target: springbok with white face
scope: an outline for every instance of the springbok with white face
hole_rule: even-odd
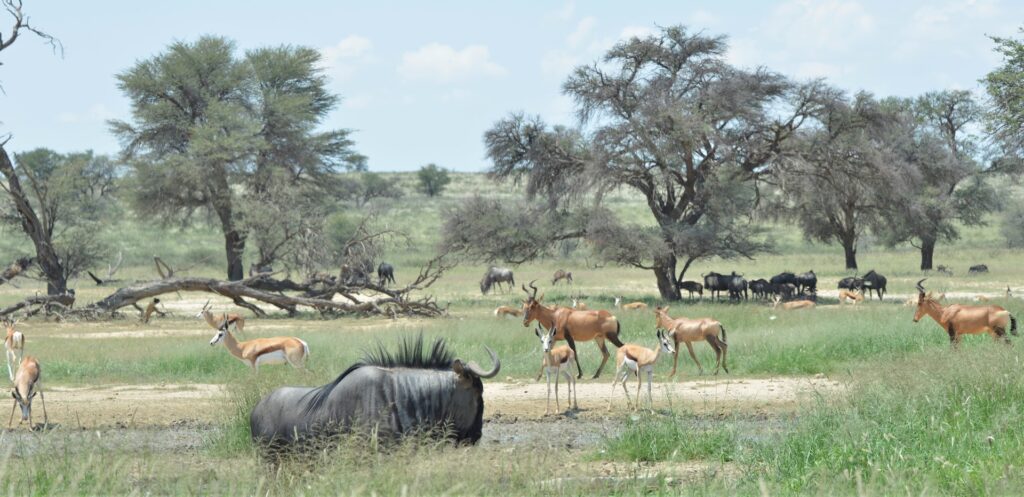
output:
[[[203,318],[211,328],[219,330],[225,321],[235,326],[236,331],[244,331],[244,317],[236,313],[227,313],[220,316],[215,316],[211,311],[211,305],[209,299],[204,305],[202,310],[194,317],[199,318]]]
[[[589,310],[587,305],[581,301],[579,297],[574,297],[570,300],[572,300],[572,304],[571,309],[578,310]]]
[[[674,344],[668,333],[661,329],[657,329],[657,336],[660,344],[655,351],[636,344],[625,344],[617,350],[616,359],[617,367],[612,386],[614,392],[616,382],[621,381],[623,390],[626,395],[628,407],[630,400],[629,392],[625,384],[627,376],[631,373],[637,375],[638,383],[634,410],[639,409],[639,401],[643,375],[647,375],[649,404],[653,412],[653,399],[652,392],[653,370],[655,365],[664,354],[675,354]],[[608,411],[612,409],[612,400],[609,399]]]
[[[24,352],[24,335],[20,332],[15,330],[17,321],[4,320],[3,323],[6,329],[6,336],[4,344],[6,351],[7,366],[9,371],[9,376],[12,382],[15,380],[14,372],[18,370],[20,366]],[[16,365],[12,369],[12,362]]]
[[[552,344],[555,340],[555,329],[545,330],[539,325],[535,330],[536,336],[540,339],[543,353],[542,368],[547,377],[547,387],[548,391],[545,415],[550,414],[551,380],[553,375],[555,379],[556,410],[561,412],[558,393],[560,376],[564,375],[567,381],[567,400],[570,409],[578,409],[578,403],[576,399],[576,389],[575,378],[571,371],[571,362],[575,356],[568,344],[552,348]],[[537,380],[541,379],[539,374]]]
[[[227,314],[220,320],[221,325],[217,333],[210,342],[211,347],[223,340],[226,348],[231,354],[251,367],[254,371],[258,371],[259,364],[288,364],[297,369],[305,369],[305,364],[309,351],[307,343],[300,339],[292,337],[259,338],[241,342],[237,341],[229,329],[230,323]]]
[[[22,413],[21,422],[29,421],[30,430],[33,427],[31,409],[33,399],[38,392],[41,398],[44,414],[44,425],[48,425],[48,418],[45,406],[45,401],[40,382],[41,370],[39,363],[33,356],[26,356],[23,360],[15,378],[12,393],[14,403],[8,427],[12,427],[15,409],[20,406]]]

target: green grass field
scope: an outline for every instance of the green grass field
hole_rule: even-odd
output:
[[[433,320],[366,318],[321,319],[317,316],[250,318],[244,338],[295,334],[310,343],[312,373],[304,374],[282,367],[264,367],[257,377],[222,348],[208,345],[214,331],[193,316],[208,296],[201,294],[166,295],[171,316],[144,327],[133,317],[107,322],[55,322],[33,317],[23,322],[28,352],[42,361],[48,401],[58,405],[64,395],[97,387],[207,384],[224,385],[225,395],[195,403],[199,425],[113,418],[83,428],[55,407],[52,416],[64,416],[58,429],[28,435],[23,427],[0,437],[0,488],[11,494],[409,495],[668,494],[709,495],[1018,495],[1024,483],[1020,460],[1024,453],[1024,373],[1020,338],[1008,349],[983,336],[969,336],[959,350],[951,351],[945,333],[928,318],[913,324],[913,309],[902,304],[919,278],[917,252],[910,247],[885,248],[868,243],[860,250],[861,271],[874,268],[888,276],[890,297],[855,307],[823,304],[811,312],[774,312],[767,303],[678,302],[671,305],[672,315],[713,316],[728,326],[730,374],[713,381],[826,377],[843,385],[838,391],[804,398],[791,409],[756,408],[714,409],[678,400],[652,414],[589,409],[576,416],[490,419],[484,434],[512,431],[516,437],[489,439],[474,447],[460,448],[420,438],[384,450],[365,437],[353,436],[273,470],[261,461],[249,441],[247,412],[263,393],[284,384],[321,384],[336,376],[378,340],[389,345],[402,335],[444,336],[460,357],[487,363],[481,345],[491,346],[502,359],[501,383],[531,385],[540,361],[536,337],[517,320],[495,318],[491,313],[497,305],[519,305],[523,292],[480,296],[477,283],[486,264],[462,263],[428,291],[450,306],[451,317]],[[1024,315],[1024,252],[1004,249],[992,224],[964,230],[960,241],[940,246],[935,260],[958,271],[953,277],[930,275],[928,286],[963,304],[984,293],[1019,317]],[[408,242],[390,246],[385,258],[395,264],[400,285],[433,252],[445,208],[472,194],[519,196],[517,188],[494,186],[480,175],[458,174],[450,192],[434,201],[414,196],[411,175],[397,175],[410,194],[398,202],[374,203],[379,222],[409,234]],[[517,283],[537,279],[548,302],[567,304],[571,294],[582,294],[591,308],[610,308],[615,295],[661,305],[649,272],[619,267],[587,268],[585,248],[566,257],[516,266]],[[180,268],[202,260],[189,274],[220,276],[217,231],[201,225],[166,231],[129,217],[107,235],[126,255],[122,278],[150,278],[154,253]],[[804,242],[792,227],[780,224],[771,228],[778,249],[755,260],[705,261],[690,270],[694,278],[710,270],[766,277],[784,270],[816,270],[822,289],[834,289],[836,280],[847,275],[839,248]],[[653,312],[618,312],[625,341],[654,346]],[[39,282],[22,279],[0,287],[0,306],[12,303],[43,288]],[[9,260],[29,249],[16,233],[5,227],[0,240],[0,260]],[[610,198],[618,212],[643,220],[643,205],[623,192]],[[80,306],[112,292],[81,279],[75,283]],[[587,379],[599,362],[595,346],[584,343],[578,348]],[[550,274],[559,267],[574,271],[576,286],[550,288]],[[684,351],[676,383],[701,381]],[[696,344],[699,359],[709,370],[715,358],[706,345]],[[121,401],[112,394],[81,409],[104,409]],[[988,263],[991,274],[967,277],[967,266]],[[166,408],[188,412],[188,400],[167,399]],[[660,364],[654,381],[663,382],[671,365]],[[589,440],[566,448],[565,433]],[[612,363],[600,379],[580,382],[610,384]],[[1009,284],[1018,298],[998,298]]]

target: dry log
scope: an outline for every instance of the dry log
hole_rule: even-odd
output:
[[[72,292],[60,295],[39,295],[31,297],[21,302],[0,310],[0,316],[5,316],[22,309],[34,306],[40,306],[35,309],[30,309],[29,314],[32,315],[37,313],[41,310],[45,309],[48,314],[55,312],[62,314],[73,307],[76,298]]]

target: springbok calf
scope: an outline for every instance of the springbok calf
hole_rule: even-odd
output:
[[[1018,336],[1016,319],[1006,310],[1000,306],[972,306],[956,304],[944,306],[925,292],[922,279],[915,285],[919,292],[917,308],[913,320],[916,324],[926,314],[938,323],[948,333],[951,344],[954,348],[959,344],[962,334],[978,334],[988,332],[996,341],[1003,340],[1008,346],[1010,342],[1006,335],[1007,327],[1012,335]]]
[[[533,321],[537,321],[547,329],[556,329],[555,340],[565,340],[573,351],[578,373],[577,378],[582,378],[582,370],[575,341],[595,341],[603,356],[602,360],[593,377],[598,378],[610,355],[605,344],[606,339],[619,348],[623,345],[619,338],[621,326],[616,317],[606,311],[576,310],[563,307],[549,307],[542,305],[543,295],[536,297],[537,290],[532,281],[529,286],[533,289],[532,293],[522,286],[528,297],[524,305],[523,327],[529,327]]]
[[[859,291],[855,290],[840,289],[838,298],[840,305],[845,304],[847,300],[851,300],[854,305],[861,303],[864,299],[863,294]]]
[[[649,405],[653,412],[653,398],[652,394],[653,370],[655,365],[664,354],[675,354],[675,348],[667,332],[658,328],[657,333],[659,344],[655,351],[636,344],[625,344],[617,349],[616,360],[616,372],[613,378],[612,388],[614,393],[616,382],[621,381],[623,390],[626,395],[628,408],[630,398],[626,383],[627,376],[631,373],[635,374],[638,380],[636,398],[634,410],[639,409],[639,401],[643,375],[647,375]],[[609,399],[608,411],[612,409],[612,399]]]
[[[773,309],[778,308],[781,303],[781,307],[785,310],[813,309],[816,305],[815,301],[805,300],[798,300],[786,302],[781,302],[781,298],[777,295],[774,299]]]
[[[208,300],[204,305],[203,309],[194,317],[199,318],[203,318],[211,328],[219,330],[224,322],[234,325],[236,330],[240,332],[244,331],[245,318],[241,315],[236,313],[226,313],[216,317],[211,311],[210,301]]]
[[[644,310],[648,307],[646,303],[642,302],[635,302],[624,304],[622,304],[622,297],[616,297],[614,306],[621,309],[628,310]]]
[[[230,320],[226,314],[220,321],[222,323],[217,333],[210,342],[211,347],[223,340],[226,348],[232,355],[248,365],[256,372],[260,364],[282,364],[286,363],[297,369],[305,369],[305,362],[309,353],[308,344],[302,340],[294,337],[284,337],[262,338],[238,342],[229,330]]]
[[[673,367],[669,377],[673,377],[676,373],[678,364],[679,344],[684,342],[691,357],[698,367],[700,375],[704,372],[702,365],[695,355],[692,343],[696,341],[705,340],[716,353],[716,365],[713,373],[717,374],[720,366],[728,373],[726,358],[728,346],[726,342],[727,335],[724,326],[717,320],[710,318],[689,319],[685,318],[673,318],[668,315],[669,306],[655,308],[656,327],[667,330],[668,335],[673,338],[675,347]]]
[[[589,310],[587,305],[583,302],[577,297],[573,297],[572,302],[571,309],[584,311],[585,310]]]
[[[24,335],[20,332],[15,330],[17,321],[4,320],[3,323],[6,329],[6,336],[4,344],[6,351],[7,366],[9,371],[9,379],[13,382],[15,378],[14,374],[20,367],[24,353]],[[16,363],[12,369],[12,362]]]
[[[494,311],[494,316],[509,317],[518,317],[522,313],[522,309],[516,308],[509,306],[498,306]]]
[[[552,348],[556,333],[553,328],[546,331],[539,326],[535,330],[535,334],[541,341],[543,355],[542,368],[547,377],[547,399],[545,415],[550,414],[551,380],[553,375],[555,379],[556,410],[561,412],[558,393],[560,376],[564,375],[567,382],[567,401],[570,409],[578,409],[578,403],[576,397],[575,377],[571,374],[569,362],[573,360],[575,354],[567,344]],[[539,374],[537,380],[541,379]]]
[[[33,399],[38,392],[40,396],[44,413],[44,425],[48,425],[48,417],[45,406],[45,399],[40,385],[41,369],[37,360],[31,356],[25,356],[15,378],[12,393],[14,403],[8,427],[11,428],[13,421],[15,409],[20,406],[22,413],[21,422],[29,421],[29,429],[33,428],[31,409]]]

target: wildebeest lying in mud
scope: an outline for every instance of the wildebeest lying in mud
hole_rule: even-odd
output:
[[[457,442],[476,443],[481,437],[483,409],[483,386],[481,378],[493,378],[500,370],[500,361],[492,350],[485,347],[494,364],[490,371],[483,371],[479,365],[454,358],[442,339],[435,340],[429,350],[424,350],[423,339],[419,337],[402,341],[395,355],[381,346],[350,367],[332,382],[317,388],[301,387],[282,387],[270,393],[255,406],[250,415],[251,435],[256,443],[275,452],[285,449],[320,443],[342,433],[372,433],[384,441],[396,440],[406,435],[423,433],[441,435]]]

